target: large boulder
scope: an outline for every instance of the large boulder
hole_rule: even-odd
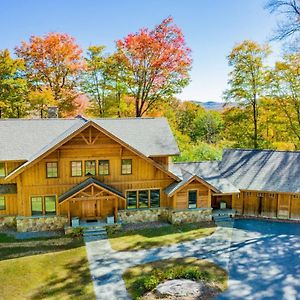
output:
[[[174,279],[176,280],[171,280],[164,282],[160,284],[156,287],[155,292],[158,297],[166,297],[170,296],[177,297],[184,297],[191,296],[192,298],[196,298],[200,297],[204,294],[205,294],[207,290],[206,285],[202,282],[201,281],[197,282],[191,280],[183,279]]]

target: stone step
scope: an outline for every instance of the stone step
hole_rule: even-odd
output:
[[[88,233],[84,233],[83,235],[84,237],[91,236],[96,236],[100,237],[107,238],[107,234],[106,233],[104,234],[105,233],[94,232],[90,232]]]
[[[214,221],[216,222],[221,221],[232,221],[233,223],[233,219],[228,217],[214,217]]]
[[[94,232],[97,232],[106,233],[106,229],[104,228],[87,228],[83,230],[85,231],[83,232],[87,233],[92,232],[90,233]]]

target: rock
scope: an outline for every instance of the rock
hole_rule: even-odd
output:
[[[162,283],[157,286],[155,290],[156,295],[160,297],[172,296],[177,297],[181,297],[192,296],[193,298],[197,298],[203,295],[206,291],[206,287],[204,283],[202,282],[196,282],[191,280],[183,279],[176,279],[174,280],[170,280]]]

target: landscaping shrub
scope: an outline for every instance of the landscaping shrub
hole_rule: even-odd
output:
[[[84,229],[81,227],[75,227],[70,234],[70,236],[74,238],[77,237],[82,237],[83,235]]]

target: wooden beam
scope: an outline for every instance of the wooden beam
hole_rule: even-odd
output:
[[[71,225],[71,218],[70,205],[70,201],[68,201],[68,221],[70,227]]]
[[[83,134],[81,133],[80,135],[87,145],[91,144],[89,142]]]
[[[117,196],[102,196],[98,197],[92,196],[94,197],[78,197],[70,198],[69,201],[87,201],[100,200],[104,200],[108,199],[107,200],[113,199]]]
[[[117,199],[115,196],[114,203],[114,219],[115,223],[117,223],[117,219],[118,209],[118,204]]]
[[[99,135],[98,133],[94,139],[91,144],[94,145],[96,141],[97,141],[100,136],[100,132]]]

